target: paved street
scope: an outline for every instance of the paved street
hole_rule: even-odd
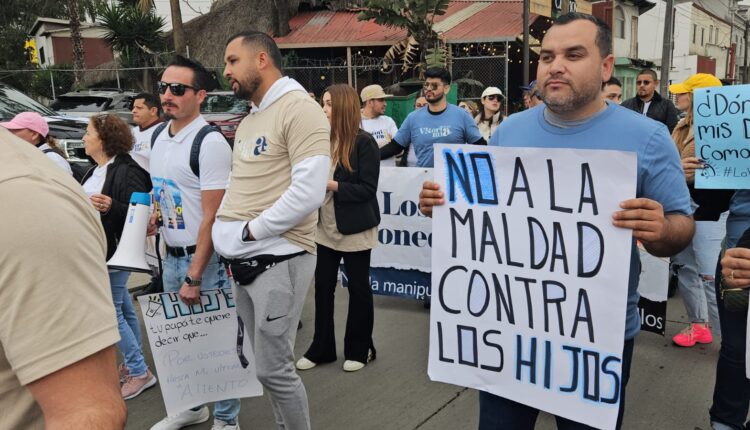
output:
[[[395,298],[375,296],[375,342],[378,354],[377,359],[360,372],[343,373],[343,343],[338,343],[339,361],[301,373],[308,392],[313,429],[357,430],[410,429],[437,430],[475,429],[477,424],[478,399],[476,391],[429,381],[426,373],[428,344],[428,314],[421,303]],[[627,411],[624,423],[624,429],[708,430],[707,412],[710,405],[719,343],[685,350],[673,346],[670,339],[683,325],[686,315],[678,296],[669,301],[667,338],[644,332],[637,338],[632,373],[627,394]],[[159,388],[155,387],[127,403],[129,410],[127,429],[146,429],[163,417],[165,412]],[[267,398],[243,399],[240,423],[243,430],[274,429],[273,416]],[[312,338],[314,312],[312,289],[302,316],[303,326],[297,337],[297,357],[302,355]],[[346,291],[338,290],[336,313],[338,339],[342,342],[346,308]],[[549,416],[541,415],[537,429],[554,429],[553,421]],[[131,278],[132,285],[144,283],[140,274]],[[210,422],[190,429],[210,429]],[[146,351],[147,359],[151,365],[150,351]]]

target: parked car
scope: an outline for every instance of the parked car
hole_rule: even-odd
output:
[[[63,94],[59,96],[50,104],[50,108],[64,115],[79,116],[89,117],[101,113],[114,113],[121,117],[128,122],[132,124],[132,109],[133,97],[138,94],[134,91],[106,88],[93,88],[91,89],[74,91]]]
[[[232,91],[213,91],[207,93],[206,97],[201,107],[201,113],[206,121],[219,127],[222,133],[229,142],[233,144],[237,127],[243,118],[248,115],[250,108],[247,100],[238,99]]]
[[[54,111],[37,102],[14,88],[0,82],[0,121],[8,121],[19,113],[27,111],[36,112],[45,117],[50,129],[49,135],[56,139],[59,145],[68,156],[69,161],[83,163],[90,162],[84,151],[82,138],[85,133],[89,121],[85,118],[60,116]]]

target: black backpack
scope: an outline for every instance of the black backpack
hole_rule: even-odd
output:
[[[191,148],[189,162],[191,170],[197,177],[200,177],[199,164],[200,148],[205,137],[212,132],[217,132],[221,134],[220,130],[216,125],[206,124],[199,130],[194,139]],[[167,126],[169,122],[165,122],[158,125],[151,136],[151,147],[152,149],[158,137]],[[228,142],[231,148],[232,148],[232,144]]]

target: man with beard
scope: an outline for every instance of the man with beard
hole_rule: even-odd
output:
[[[393,119],[385,114],[387,103],[386,99],[393,96],[386,94],[380,85],[374,84],[361,89],[360,97],[363,104],[361,111],[361,128],[372,135],[375,139],[379,147],[386,145],[398,131],[398,127]],[[395,166],[395,160],[384,160],[380,165],[391,166]]]
[[[433,167],[433,144],[445,143],[486,144],[474,120],[469,113],[458,107],[448,103],[446,97],[450,89],[451,75],[445,68],[433,67],[425,71],[424,96],[428,102],[427,109],[417,109],[409,114],[392,140],[380,150],[381,160],[395,156],[411,146],[417,159],[417,167]]]
[[[282,57],[276,44],[267,34],[255,31],[239,33],[229,39],[225,51],[225,75],[237,97],[251,101],[251,111],[237,128],[231,180],[213,228],[214,245],[231,272],[237,312],[243,321],[254,352],[257,377],[269,395],[278,428],[289,430],[305,430],[310,428],[309,408],[305,388],[294,367],[294,348],[296,329],[315,268],[317,211],[323,202],[331,168],[330,127],[325,114],[299,83],[281,74]]]
[[[622,106],[647,116],[666,125],[670,133],[673,131],[679,119],[678,117],[679,113],[671,100],[662,97],[659,93],[655,91],[659,83],[656,72],[650,69],[644,69],[639,74],[636,81],[637,87],[637,96],[622,102]]]
[[[605,23],[596,17],[580,13],[568,13],[557,18],[542,42],[537,78],[537,86],[546,105],[512,115],[501,124],[489,145],[546,148],[594,149],[637,152],[637,177],[636,198],[620,203],[621,210],[613,214],[613,224],[618,227],[631,229],[633,235],[622,360],[617,429],[621,427],[624,408],[625,391],[631,367],[634,339],[640,328],[640,321],[637,309],[640,262],[635,240],[639,240],[652,255],[671,256],[683,249],[691,240],[694,229],[688,192],[677,152],[666,129],[657,123],[606,102],[601,97],[601,85],[611,77],[614,60],[611,49],[611,31]],[[486,392],[480,392],[480,430],[501,429],[532,430],[539,410]],[[420,210],[431,217],[433,205],[444,204],[444,195],[435,182],[425,182],[420,197]],[[556,416],[559,429],[591,429],[591,427]]]
[[[213,83],[209,72],[199,63],[177,55],[165,70],[158,84],[162,108],[168,121],[163,128],[156,130],[151,151],[150,172],[158,207],[169,206],[172,219],[162,210],[160,231],[167,250],[163,267],[163,286],[165,292],[178,292],[181,300],[188,305],[201,303],[200,289],[230,288],[226,274],[213,249],[211,230],[217,210],[223,197],[231,166],[231,148],[218,130],[205,134],[198,148],[198,174],[190,167],[190,161],[196,138],[208,124],[200,114],[200,106]],[[153,426],[151,430],[174,430],[208,420],[210,415],[206,405],[165,418]],[[240,404],[238,398],[215,402],[213,430],[236,430]],[[158,217],[154,213],[149,226],[150,233],[156,233]]]

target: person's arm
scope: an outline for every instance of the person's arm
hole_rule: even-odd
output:
[[[664,214],[662,205],[656,201],[645,198],[637,198],[624,201],[620,204],[623,210],[613,213],[613,224],[618,227],[632,229],[634,238],[641,241],[648,252],[656,257],[667,257],[677,254],[687,246],[692,239],[695,229],[694,222],[691,216],[679,214]]]
[[[82,428],[111,430],[124,428],[127,414],[120,390],[116,369],[115,347],[110,346],[31,383],[26,386],[42,410],[45,421],[45,427],[50,430],[73,430]]]
[[[201,191],[201,203],[203,214],[203,218],[200,224],[196,246],[196,250],[192,258],[191,263],[187,271],[187,275],[194,279],[201,279],[204,271],[214,251],[211,233],[216,214],[223,198],[225,192],[224,188],[219,190],[213,190]],[[183,283],[180,289],[179,294],[184,303],[191,304],[196,304],[200,303],[200,286],[193,286]]]
[[[338,202],[366,202],[376,197],[380,169],[380,165],[378,161],[378,146],[374,139],[368,135],[359,135],[355,144],[357,145],[358,169],[358,182],[348,182],[330,181],[335,183],[335,197]]]
[[[248,240],[259,240],[280,235],[294,227],[306,217],[321,206],[325,197],[326,187],[330,165],[330,158],[326,155],[316,155],[302,160],[292,167],[291,184],[287,189],[273,205],[264,211],[257,217],[247,223],[245,229],[247,233]]]
[[[399,154],[404,151],[405,147],[403,146],[394,138],[387,144],[380,148],[380,160],[387,159]]]

